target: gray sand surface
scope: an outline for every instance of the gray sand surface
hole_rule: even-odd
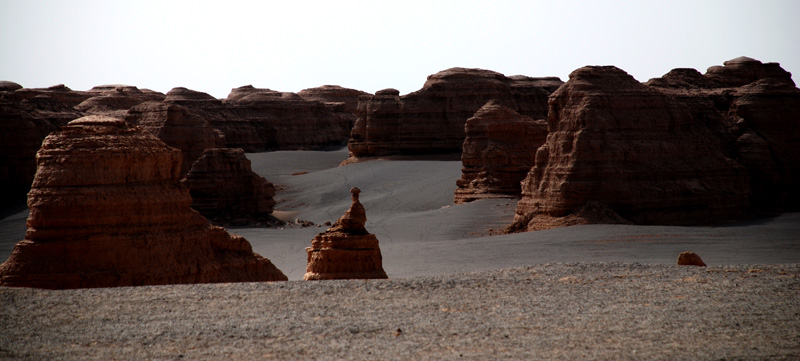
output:
[[[491,237],[488,230],[504,228],[512,220],[516,199],[483,200],[456,206],[451,201],[462,164],[455,161],[373,161],[337,167],[347,156],[346,150],[248,154],[254,170],[278,186],[276,210],[313,223],[335,222],[350,205],[350,187],[362,188],[361,201],[367,210],[367,229],[378,236],[389,280],[188,285],[61,291],[0,288],[0,359],[468,359],[800,359],[800,213],[711,227],[591,225]],[[270,259],[294,281],[305,273],[305,246],[327,227],[291,225],[278,229],[243,227],[228,229],[247,238],[256,252]],[[8,209],[0,221],[0,261],[7,258],[16,242],[24,238],[26,209]],[[700,254],[710,269],[673,266],[679,252],[689,250]]]

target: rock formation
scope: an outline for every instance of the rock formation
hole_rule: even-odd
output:
[[[244,238],[228,234],[224,228],[212,226],[198,213],[190,208],[191,200],[188,189],[179,183],[181,154],[154,136],[115,118],[102,116],[89,116],[72,121],[65,127],[47,137],[37,155],[38,169],[28,199],[29,211],[27,238],[17,244],[8,260],[0,266],[0,285],[59,289],[70,288],[127,286],[184,283],[259,281],[287,280],[285,276],[268,260],[252,252],[251,246]]]
[[[696,266],[705,267],[707,266],[703,261],[700,256],[695,253],[686,251],[680,253],[677,260],[677,265],[683,265]]]
[[[466,121],[465,129],[466,135],[461,156],[463,168],[461,177],[457,182],[457,188],[455,192],[455,203],[462,203],[482,198],[519,197],[521,192],[520,184],[534,164],[535,152],[545,141],[547,134],[547,124],[545,120],[535,120],[520,114],[496,101],[490,101],[477,111],[474,116]]]
[[[184,88],[175,88],[167,93],[165,102],[183,106],[193,113],[207,120],[210,125],[224,134],[226,147],[243,149],[248,152],[271,150],[317,149],[346,142],[351,127],[350,120],[352,116],[345,109],[345,105],[341,103],[332,104],[306,100],[294,93],[255,88],[249,85],[233,89],[227,99],[219,100],[205,93],[194,91]]]
[[[165,94],[147,90],[143,91],[134,86],[122,85],[104,85],[94,87],[86,92],[94,95],[74,107],[85,114],[109,115],[121,118],[125,117],[127,110],[139,104],[149,101],[164,101]]]
[[[268,222],[275,203],[274,199],[275,191],[273,184],[251,170],[251,164],[241,148],[211,148],[205,150],[200,158],[195,162],[183,181],[189,187],[192,200],[192,207],[206,217],[210,219],[228,222],[241,223],[252,221]]]
[[[36,171],[35,155],[45,137],[51,132],[60,128],[71,120],[81,117],[82,113],[68,105],[46,95],[46,91],[38,96],[27,98],[16,93],[23,89],[14,91],[0,92],[0,187],[3,191],[0,197],[0,206],[15,204],[22,204],[25,200]]]
[[[222,134],[210,126],[206,120],[179,105],[161,102],[151,101],[135,106],[128,110],[125,121],[132,125],[136,125],[156,136],[168,145],[181,150],[183,157],[181,168],[181,175],[185,175],[206,149],[222,147],[225,143]]]
[[[567,216],[591,202],[603,204],[623,218],[638,224],[674,224],[687,225],[717,222],[741,216],[749,204],[749,185],[746,168],[724,155],[722,142],[704,123],[698,122],[680,101],[651,87],[638,82],[624,71],[612,66],[587,66],[571,72],[569,81],[552,94],[549,100],[548,126],[549,132],[546,142],[536,153],[535,165],[522,183],[522,195],[511,230],[533,230],[552,225],[555,218]]]
[[[761,210],[796,210],[800,201],[800,136],[800,89],[796,88],[790,73],[785,71],[776,63],[765,63],[744,57],[726,61],[724,66],[712,66],[704,75],[693,69],[674,69],[661,78],[650,79],[647,84],[676,98],[691,112],[693,118],[707,125],[718,137],[727,156],[742,164],[748,170],[750,189],[750,204]]]
[[[335,85],[326,85],[302,90],[297,94],[304,99],[310,101],[317,101],[326,103],[335,108],[339,104],[344,104],[345,115],[350,121],[350,129],[353,126],[357,117],[357,109],[360,96],[370,95],[369,93],[354,89],[345,88]]]
[[[523,115],[536,119],[545,119],[547,112],[547,96],[563,83],[557,78],[532,78],[521,76],[508,77],[496,72],[479,69],[452,68],[430,76],[421,90],[402,96],[394,89],[379,91],[373,96],[361,96],[357,110],[358,118],[352,132],[348,146],[352,157],[373,157],[397,154],[417,154],[460,153],[465,136],[464,127],[466,120],[488,101],[494,99]]]
[[[0,92],[4,92],[13,91],[20,89],[23,87],[19,84],[14,82],[8,81],[0,81]]]
[[[360,190],[356,188],[351,189],[352,197],[352,206],[331,228],[313,238],[311,247],[307,247],[307,272],[304,277],[305,280],[347,279],[361,279],[388,278],[382,267],[382,259],[377,238],[365,230],[366,216],[365,210],[359,199]]]

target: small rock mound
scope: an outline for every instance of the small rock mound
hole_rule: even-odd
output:
[[[315,237],[312,241],[312,246],[306,248],[307,254],[307,272],[304,277],[305,280],[347,279],[371,279],[388,278],[382,266],[382,258],[376,236],[370,233],[365,229],[366,217],[365,209],[359,200],[360,188],[351,188],[352,198],[352,205],[345,213],[331,228]]]

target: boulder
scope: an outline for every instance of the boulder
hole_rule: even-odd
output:
[[[275,191],[273,184],[252,171],[250,162],[241,148],[211,148],[205,150],[186,175],[182,182],[189,187],[192,200],[192,207],[206,217],[215,221],[232,222],[264,222],[268,221],[275,205],[274,197]]]
[[[677,260],[677,265],[681,265],[696,266],[705,267],[707,266],[703,261],[700,256],[695,253],[686,251],[680,253]]]
[[[304,276],[304,280],[351,279],[365,279],[388,278],[382,266],[382,260],[377,237],[365,230],[366,216],[365,210],[359,199],[360,190],[356,188],[351,189],[352,197],[352,206],[331,228],[313,238],[311,247],[307,247],[307,272]]]
[[[456,182],[455,203],[462,203],[483,198],[519,197],[521,193],[520,183],[527,175],[534,164],[536,151],[545,141],[547,134],[547,124],[545,120],[536,120],[520,114],[496,101],[488,102],[476,112],[474,116],[466,121],[465,129],[466,135],[461,156],[462,164],[462,177]]]
[[[397,154],[419,155],[424,154],[460,153],[465,138],[464,127],[467,119],[488,101],[495,99],[517,112],[534,119],[544,119],[547,113],[547,96],[562,82],[556,78],[532,78],[520,76],[508,77],[496,72],[480,69],[451,68],[430,76],[420,90],[401,97],[395,89],[388,89],[377,92],[374,96],[361,96],[357,110],[358,116],[348,144],[351,157],[375,157]]]
[[[191,112],[184,107],[180,105],[155,101],[149,101],[130,108],[125,117],[125,121],[130,124],[138,126],[156,136],[168,145],[180,150],[183,156],[181,167],[181,175],[185,175],[207,148],[216,148],[224,146],[224,140],[222,134],[209,125],[205,119]]]
[[[4,92],[15,91],[15,90],[23,88],[20,84],[10,81],[0,81],[0,92]]]
[[[623,71],[613,66],[587,66],[571,72],[569,81],[552,94],[549,100],[548,126],[549,132],[545,143],[537,152],[534,166],[522,183],[522,198],[518,205],[511,231],[541,229],[542,225],[552,224],[552,217],[566,217],[591,202],[600,202],[622,218],[637,224],[689,225],[713,223],[737,218],[743,214],[749,205],[749,186],[746,168],[725,155],[723,142],[704,124],[695,120],[683,104],[674,97],[639,82]]]
[[[65,127],[47,137],[37,155],[37,173],[28,196],[29,215],[25,240],[16,244],[10,258],[0,266],[0,286],[33,287],[54,289],[192,283],[262,281],[286,280],[286,276],[268,260],[252,252],[250,244],[244,238],[228,234],[224,228],[213,226],[198,213],[190,208],[191,200],[188,189],[179,182],[181,154],[154,136],[117,118],[102,116],[89,116],[72,121]]]

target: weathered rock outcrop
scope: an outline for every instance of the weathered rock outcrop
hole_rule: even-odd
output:
[[[249,152],[271,150],[317,149],[346,142],[351,126],[348,114],[343,103],[330,104],[317,101],[306,100],[294,93],[255,88],[249,85],[233,89],[226,100],[216,99],[206,93],[198,92],[183,88],[175,88],[168,92],[164,102],[183,106],[193,113],[207,120],[210,125],[224,134],[226,147],[241,148]]]
[[[313,238],[311,247],[307,247],[307,272],[304,277],[305,280],[347,279],[363,279],[388,278],[382,266],[382,259],[377,238],[365,229],[366,217],[365,209],[359,200],[360,189],[352,188],[352,206],[331,228]]]
[[[366,92],[354,89],[346,88],[336,85],[326,85],[318,87],[305,89],[298,92],[299,96],[308,101],[317,101],[327,103],[334,107],[338,103],[343,103],[346,111],[346,115],[350,121],[351,129],[357,118],[357,109],[360,96],[366,96],[371,95]]]
[[[678,99],[696,120],[704,123],[713,130],[723,144],[726,155],[746,167],[750,177],[751,202],[757,209],[772,210],[796,210],[800,201],[800,122],[800,89],[796,88],[790,73],[785,71],[776,63],[763,63],[753,59],[742,57],[725,62],[724,66],[710,67],[705,75],[691,69],[674,69],[661,78],[650,79],[647,84]]]
[[[474,116],[466,121],[465,129],[466,135],[461,156],[463,168],[461,178],[456,182],[455,203],[462,203],[484,198],[519,197],[521,193],[520,183],[534,165],[536,151],[544,142],[547,136],[547,124],[545,120],[535,120],[520,114],[496,101],[490,101],[476,112]]]
[[[274,198],[275,190],[273,184],[251,170],[251,164],[241,148],[212,148],[205,150],[200,158],[195,162],[183,181],[189,188],[192,199],[192,207],[207,218],[226,222],[243,223],[254,221],[267,222],[275,204]]]
[[[74,107],[85,114],[109,115],[121,118],[125,117],[127,110],[139,104],[149,101],[163,101],[165,97],[164,94],[148,90],[141,90],[134,86],[122,85],[103,85],[94,87],[86,92],[94,95]]]
[[[18,90],[0,93],[0,187],[3,191],[0,197],[0,206],[23,203],[36,171],[35,155],[45,137],[51,132],[66,124],[71,120],[81,117],[82,113],[67,105],[45,95],[28,99],[14,96]]]
[[[244,238],[228,234],[224,228],[212,226],[198,213],[190,208],[191,200],[188,189],[179,183],[181,154],[154,136],[117,118],[98,116],[89,116],[72,121],[61,130],[48,136],[37,155],[38,168],[28,200],[30,211],[26,238],[17,244],[8,260],[0,266],[0,285],[59,289],[70,288],[126,286],[161,284],[286,280],[285,276],[268,260],[252,252],[251,246]]]
[[[359,117],[352,131],[348,146],[352,157],[372,157],[396,154],[415,154],[460,153],[465,136],[464,127],[466,120],[488,101],[494,99],[523,115],[536,119],[544,119],[547,113],[547,96],[563,83],[557,78],[532,78],[521,76],[508,77],[496,72],[479,69],[452,68],[430,76],[421,90],[402,96],[394,89],[379,91],[373,96],[361,96],[357,110]]]
[[[181,168],[181,175],[185,175],[207,148],[216,148],[224,146],[224,139],[221,133],[210,126],[206,120],[179,105],[152,101],[140,104],[129,109],[125,117],[125,121],[131,124],[136,125],[156,136],[168,145],[181,150],[183,157]]]
[[[73,107],[94,95],[84,91],[75,91],[62,84],[58,84],[47,88],[21,88],[14,91],[4,93],[3,96],[12,101],[19,102],[26,100],[32,103],[57,103],[71,107]]]
[[[0,92],[4,92],[13,91],[23,88],[20,84],[10,81],[0,81]]]
[[[552,225],[554,218],[567,216],[591,202],[603,204],[624,218],[638,224],[678,224],[685,225],[717,222],[741,216],[749,204],[749,185],[746,169],[723,153],[724,143],[702,122],[696,121],[682,103],[671,96],[638,82],[625,72],[613,66],[590,66],[575,70],[566,84],[553,93],[549,100],[548,126],[549,132],[545,144],[537,151],[535,165],[522,184],[522,195],[511,230],[540,229],[543,224]]]

